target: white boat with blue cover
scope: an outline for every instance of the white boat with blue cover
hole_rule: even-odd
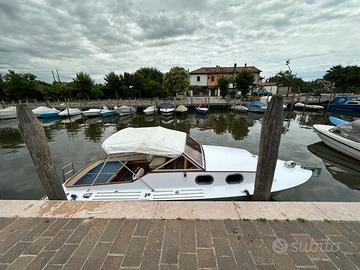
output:
[[[338,126],[352,123],[350,122],[345,120],[337,117],[331,116],[329,118],[330,123],[334,125],[334,126]]]
[[[149,128],[125,128],[112,135],[103,142],[102,147],[108,156],[91,162],[73,175],[73,169],[67,171],[63,168],[65,180],[63,187],[69,200],[193,200],[235,198],[242,197],[253,194],[257,164],[257,157],[245,150],[218,146],[201,145],[185,133],[160,127],[151,127]],[[303,168],[297,163],[278,160],[271,192],[278,191],[294,187],[304,183],[311,177],[312,171]]]
[[[55,108],[51,108],[44,106],[40,106],[36,108],[31,111],[38,117],[41,118],[51,118],[59,116],[60,111]]]

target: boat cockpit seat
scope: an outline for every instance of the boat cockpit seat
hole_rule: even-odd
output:
[[[148,155],[147,159],[149,163],[149,169],[154,169],[158,167],[166,162],[166,158],[164,157],[156,156],[152,155]]]
[[[141,178],[143,175],[144,177],[145,172],[144,168],[140,168],[142,167],[138,168],[133,176],[133,180],[135,180]]]

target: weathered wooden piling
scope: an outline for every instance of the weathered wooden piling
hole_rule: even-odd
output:
[[[50,200],[66,200],[66,196],[61,184],[60,179],[56,171],[47,142],[44,130],[40,123],[34,114],[33,114],[28,105],[24,104],[19,104],[17,107],[17,115],[19,130],[29,151],[42,185],[47,195]]]
[[[270,200],[271,189],[277,161],[281,136],[283,117],[283,97],[278,95],[273,96],[264,115],[262,124],[260,142],[258,159],[255,183],[255,187],[253,199],[261,201]]]

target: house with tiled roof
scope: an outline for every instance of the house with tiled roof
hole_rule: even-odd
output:
[[[202,67],[194,70],[190,72],[190,84],[192,88],[197,90],[193,95],[213,95],[220,96],[220,90],[216,88],[218,81],[221,77],[225,77],[231,81],[235,79],[236,75],[242,72],[251,72],[254,76],[254,84],[260,82],[263,78],[260,76],[261,70],[253,66],[247,66],[247,64],[239,68],[235,63],[233,67],[222,67],[218,66],[212,67]],[[233,88],[233,83],[229,83],[229,88]]]

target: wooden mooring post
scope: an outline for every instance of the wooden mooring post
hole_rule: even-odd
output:
[[[28,105],[24,104],[19,104],[17,107],[17,115],[19,130],[29,151],[42,185],[47,195],[50,200],[66,200],[66,196],[61,184],[60,179],[56,171],[47,142],[44,130],[40,123],[34,114],[33,114]]]
[[[283,97],[278,95],[273,96],[264,115],[262,124],[258,159],[253,200],[266,201],[270,199],[272,185],[277,161],[281,136],[283,119]]]

